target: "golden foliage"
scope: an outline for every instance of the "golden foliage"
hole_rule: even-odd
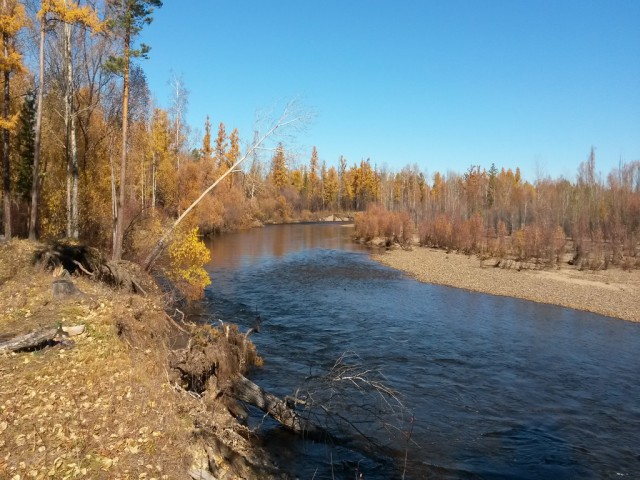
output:
[[[0,129],[6,130],[10,131],[14,133],[17,127],[20,114],[19,111],[7,119],[0,118]],[[0,60],[0,69],[1,71],[2,60]]]
[[[70,24],[82,25],[95,32],[99,32],[105,30],[105,23],[100,21],[95,10],[88,6],[84,6],[80,7],[77,2],[73,2],[68,0],[43,0],[41,9],[37,16],[41,19],[45,17],[47,13],[51,13],[62,22]]]
[[[9,12],[3,12],[0,16],[0,34],[12,37],[16,35],[27,23],[27,19],[24,7],[21,3],[13,2],[13,5],[10,4],[8,8]]]
[[[197,298],[202,295],[203,289],[211,283],[209,276],[203,266],[211,260],[210,252],[205,245],[200,239],[198,233],[200,230],[196,227],[186,232],[176,235],[168,250],[170,261],[170,265],[167,271],[168,276],[184,289],[188,297]]]

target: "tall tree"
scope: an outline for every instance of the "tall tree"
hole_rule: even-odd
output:
[[[29,225],[29,239],[35,240],[37,235],[37,229],[40,189],[40,163],[42,124],[44,80],[44,57],[45,35],[46,27],[48,19],[48,2],[41,0],[41,8],[37,15],[40,24],[39,31],[39,70],[36,109],[36,121],[34,141],[34,148],[33,177],[31,192],[31,207]]]
[[[0,129],[2,133],[3,163],[3,187],[4,191],[3,202],[4,235],[7,240],[12,237],[11,212],[11,194],[10,149],[10,133],[16,129],[18,114],[10,115],[10,81],[11,75],[24,69],[22,62],[22,56],[15,48],[15,39],[17,34],[25,25],[26,20],[24,7],[13,0],[2,0],[0,16],[0,33],[2,37],[2,52],[0,60],[0,69],[3,75],[3,90],[4,102],[2,116],[0,120]]]
[[[64,25],[64,53],[65,75],[64,89],[65,107],[64,119],[65,123],[65,139],[67,166],[67,236],[77,239],[79,235],[78,192],[79,169],[78,164],[78,153],[76,135],[77,114],[74,104],[74,71],[72,49],[72,26],[79,25],[94,31],[100,31],[102,26],[95,11],[87,6],[80,7],[77,3],[67,0],[62,4],[54,4],[56,9],[52,9],[58,18]]]
[[[180,152],[183,142],[183,136],[182,132],[183,124],[183,119],[186,113],[188,104],[188,96],[189,92],[185,84],[184,79],[182,74],[178,75],[171,71],[171,76],[168,83],[171,89],[171,103],[170,112],[173,117],[173,125],[174,129],[173,142],[173,149],[176,156],[176,164],[179,169],[180,165]]]
[[[201,151],[203,158],[205,162],[210,163],[212,159],[213,150],[211,144],[211,123],[208,114],[205,123],[205,133],[203,139],[203,143]]]
[[[220,122],[218,130],[218,133],[215,144],[215,157],[216,167],[220,169],[224,167],[226,158],[227,140],[226,130],[224,123]]]
[[[234,164],[240,156],[239,133],[237,128],[234,129],[229,137],[229,143],[230,141],[229,149],[225,154],[226,162],[225,166],[228,170]],[[232,188],[233,184],[234,172],[229,175],[229,188]]]
[[[36,114],[35,105],[35,100],[36,94],[35,90],[29,90],[26,95],[20,114],[20,126],[17,135],[17,147],[20,160],[16,187],[16,191],[24,201],[28,201],[31,190],[33,178],[34,145],[35,127],[35,118]]]
[[[138,49],[132,48],[133,41],[145,24],[151,23],[153,10],[162,6],[162,0],[110,0],[115,12],[116,27],[122,35],[123,47],[123,54],[119,57],[110,57],[108,66],[112,71],[120,73],[123,77],[122,98],[122,138],[119,192],[115,211],[116,217],[114,221],[113,259],[118,260],[122,257],[124,234],[124,211],[126,183],[126,171],[128,150],[127,146],[128,125],[129,78],[131,58],[146,58],[150,47],[142,43]]]
[[[272,159],[270,176],[273,184],[278,190],[282,189],[287,183],[288,174],[287,170],[285,154],[283,144],[279,143]]]
[[[309,186],[308,190],[309,200],[309,208],[314,211],[318,209],[320,197],[320,183],[318,173],[319,162],[317,149],[314,145],[309,165]]]

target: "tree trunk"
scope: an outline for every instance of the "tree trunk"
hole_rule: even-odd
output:
[[[152,207],[153,211],[155,211],[156,203],[156,155],[153,151],[152,158],[152,203]]]
[[[111,174],[111,191],[112,213],[112,250],[116,251],[117,231],[117,220],[118,216],[117,201],[117,194],[115,174],[114,168],[113,157],[113,151],[111,142],[110,141],[109,152],[109,159]]]
[[[70,237],[77,239],[79,235],[78,216],[78,184],[79,178],[78,157],[76,133],[76,115],[74,110],[73,93],[73,70],[72,47],[72,26],[68,22],[65,26],[66,48],[66,62],[67,60],[66,70],[67,80],[66,78],[67,97],[66,102],[68,107],[69,121],[69,137],[71,181],[71,196]]]
[[[130,51],[131,27],[129,25],[125,33],[124,52],[124,72],[122,110],[122,141],[121,164],[119,192],[116,211],[116,222],[113,257],[113,260],[120,260],[122,256],[122,252],[124,236],[124,215],[125,193],[127,154],[128,115],[129,76]]]
[[[37,236],[36,232],[38,216],[40,168],[39,169],[40,160],[41,140],[43,101],[44,79],[44,55],[45,29],[46,17],[41,18],[40,33],[39,68],[39,84],[37,98],[37,106],[36,123],[34,145],[34,157],[31,192],[31,207],[29,227],[29,239],[35,240]]]
[[[10,185],[11,181],[10,168],[10,148],[9,137],[10,133],[7,125],[3,130],[2,135],[3,157],[3,182],[4,194],[3,198],[4,212],[4,235],[7,240],[12,237],[11,218],[11,206]],[[10,95],[10,70],[4,70],[4,99],[3,118],[5,122],[9,121]],[[9,53],[9,39],[6,33],[3,36],[3,41],[4,57],[8,59]],[[7,0],[3,0],[3,11],[7,12]]]
[[[65,143],[66,177],[66,236],[70,239],[72,235],[71,214],[71,171],[70,138],[71,95],[71,88],[69,76],[70,73],[68,69],[70,62],[70,24],[64,23],[64,43],[65,53],[64,57],[65,67],[65,83],[64,88],[65,92],[64,99],[65,111],[64,115],[65,135]]]

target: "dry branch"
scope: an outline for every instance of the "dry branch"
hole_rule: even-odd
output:
[[[242,375],[238,375],[231,387],[231,395],[237,399],[257,407],[264,412],[268,414],[288,429],[305,436],[314,439],[324,438],[326,434],[323,430],[314,425],[287,405],[285,401],[266,391]]]

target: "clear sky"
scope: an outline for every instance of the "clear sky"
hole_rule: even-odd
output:
[[[190,92],[187,120],[192,127],[203,131],[207,113],[215,126],[224,121],[228,131],[237,126],[244,141],[251,139],[256,111],[297,96],[317,115],[298,142],[302,161],[308,161],[313,144],[318,148],[320,159],[332,165],[344,154],[350,164],[366,157],[374,164],[396,170],[414,163],[429,174],[451,170],[462,173],[472,164],[521,169],[526,179],[534,180],[538,173],[574,179],[578,166],[595,146],[597,169],[606,174],[621,161],[640,161],[640,0],[266,0],[165,0],[162,8],[154,13],[154,22],[143,30],[140,40],[153,47],[143,66],[156,101],[166,108],[170,103],[169,72],[181,73]]]

